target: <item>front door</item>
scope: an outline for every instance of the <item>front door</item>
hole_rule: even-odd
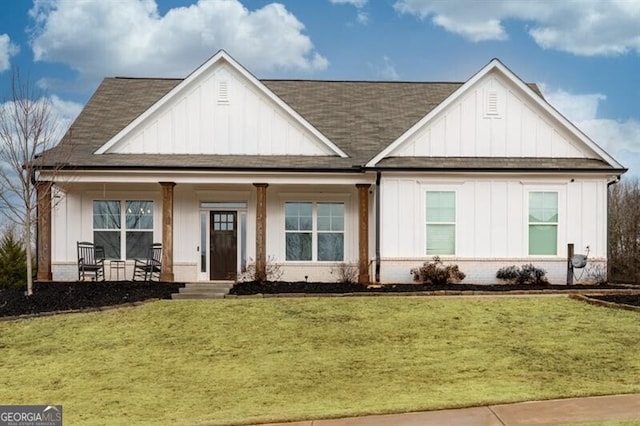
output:
[[[235,280],[237,273],[237,212],[233,211],[211,211],[210,216],[210,280]]]

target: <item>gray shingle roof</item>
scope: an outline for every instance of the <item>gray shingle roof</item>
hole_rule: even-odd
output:
[[[261,156],[114,154],[94,155],[95,151],[183,80],[177,79],[153,79],[105,78],[58,146],[40,157],[41,165],[52,168],[63,157],[67,166],[78,169],[123,168],[185,168],[214,169],[251,169],[330,170],[357,170],[453,93],[462,83],[361,82],[268,80],[262,81],[266,86],[345,152],[350,158],[341,158],[334,156]],[[588,168],[599,169],[608,167],[605,163],[596,161],[533,159],[519,159],[515,160],[466,158],[447,159],[425,158],[391,159],[382,160],[380,166],[386,168],[476,168],[486,165],[508,168],[559,168]],[[536,85],[529,85],[539,94]]]

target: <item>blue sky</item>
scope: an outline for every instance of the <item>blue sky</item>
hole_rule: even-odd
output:
[[[6,95],[12,68],[17,67],[50,96],[62,126],[67,126],[86,102],[104,76],[184,77],[218,50],[223,48],[259,78],[283,78],[352,80],[465,81],[495,57],[526,81],[538,83],[549,101],[595,141],[630,170],[627,176],[640,176],[640,2],[635,0],[547,0],[531,1],[515,0],[493,1],[469,0],[281,0],[277,3],[265,0],[6,0],[0,3],[0,95]]]

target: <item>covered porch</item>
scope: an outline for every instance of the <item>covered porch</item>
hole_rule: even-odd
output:
[[[373,207],[372,182],[376,177],[363,174],[320,175],[308,174],[252,175],[210,174],[202,173],[198,175],[135,176],[136,183],[124,174],[103,176],[77,176],[73,179],[39,182],[40,201],[38,208],[38,280],[72,280],[76,261],[73,251],[76,241],[93,241],[107,235],[121,248],[108,257],[130,265],[135,251],[134,237],[139,241],[163,243],[161,280],[169,282],[204,282],[222,280],[235,280],[251,264],[257,280],[268,280],[267,265],[276,262],[283,271],[282,280],[336,281],[330,269],[344,262],[358,268],[358,282],[365,284],[370,282],[371,267]],[[101,228],[99,207],[108,201],[117,206],[110,221],[119,225],[108,229]],[[133,221],[132,203],[144,203],[148,216],[143,228],[130,229],[130,225],[141,221]]]

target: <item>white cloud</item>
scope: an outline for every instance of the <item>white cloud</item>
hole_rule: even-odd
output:
[[[518,20],[525,23],[530,35],[542,48],[562,51],[584,56],[624,54],[633,51],[640,52],[640,2],[628,0],[542,0],[532,1],[510,0],[484,2],[472,0],[397,0],[394,6],[398,12],[416,16],[421,19],[430,19],[433,23],[474,42],[489,40],[504,40],[509,37],[503,24],[507,20]]]
[[[640,121],[636,119],[628,119],[623,121],[601,118],[597,116],[599,103],[606,100],[606,96],[599,94],[572,94],[561,89],[550,90],[543,83],[540,87],[549,103],[573,123],[598,145],[610,154],[619,162],[630,169],[628,175],[640,176]]]
[[[7,71],[10,67],[10,60],[12,56],[16,55],[19,51],[18,46],[11,42],[10,37],[6,34],[0,34],[0,72]]]
[[[53,95],[49,98],[50,110],[50,117],[56,124],[56,134],[53,140],[58,142],[82,110],[83,104],[71,101],[67,101],[60,99],[57,95]]]
[[[545,84],[540,84],[539,86],[548,102],[551,104],[567,118],[571,121],[576,122],[581,122],[594,119],[596,117],[599,103],[606,100],[606,96],[598,93],[594,94],[572,94],[562,89],[558,89],[550,92]]]
[[[36,61],[63,62],[79,72],[81,79],[96,80],[108,75],[183,77],[220,49],[224,49],[240,62],[253,71],[267,71],[277,69],[291,69],[307,71],[322,70],[328,66],[328,60],[316,52],[310,39],[304,33],[304,25],[281,4],[272,3],[251,12],[237,0],[199,0],[190,6],[173,8],[161,17],[155,0],[127,0],[116,2],[100,1],[35,0],[30,14],[35,23],[31,36],[31,45]]]
[[[369,14],[366,12],[362,11],[358,11],[356,20],[357,20],[358,23],[362,25],[367,25],[369,22]]]
[[[364,7],[367,4],[368,0],[331,0],[329,1],[333,4],[347,4],[360,8]]]
[[[378,77],[385,80],[399,80],[400,76],[395,67],[394,62],[386,55],[382,57],[382,64],[375,64],[368,62],[367,64],[370,70]]]
[[[369,15],[366,11],[362,10],[367,4],[369,0],[329,0],[331,4],[346,5],[350,5],[355,7],[358,9],[356,17],[356,22],[361,25],[367,25],[369,22]]]

